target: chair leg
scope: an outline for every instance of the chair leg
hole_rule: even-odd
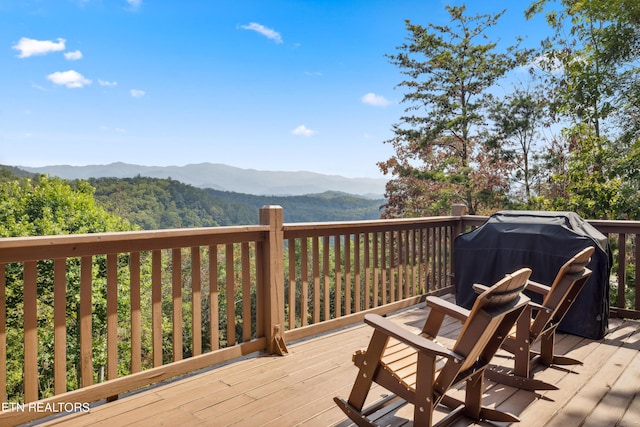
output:
[[[433,391],[433,385],[435,373],[436,361],[434,356],[422,352],[418,352],[416,378],[417,377],[414,401],[414,425],[419,426],[431,426],[434,408]]]
[[[520,377],[527,378],[530,376],[530,358],[531,338],[530,331],[531,307],[527,307],[519,318],[516,324],[516,336],[513,348],[515,360],[514,365],[514,374]]]
[[[480,413],[482,401],[483,383],[484,376],[482,370],[467,379],[465,387],[466,388],[465,397],[465,412],[471,417],[476,420],[480,419]]]
[[[552,329],[542,334],[540,338],[540,362],[549,367],[553,362],[555,342],[555,329]]]
[[[365,354],[364,355],[364,363],[359,367],[359,371],[348,400],[349,405],[361,411],[373,382],[373,378],[384,350],[389,340],[389,336],[380,332],[375,330]]]
[[[541,337],[539,358],[540,362],[547,366],[551,366],[552,364],[561,365],[582,365],[583,361],[565,356],[555,355],[555,328],[544,333]]]
[[[343,399],[334,396],[334,401],[337,405],[357,426],[362,427],[378,427],[378,425],[369,420],[361,411],[351,406],[348,402]]]
[[[465,403],[449,395],[444,395],[439,402],[452,410],[444,419],[438,422],[438,426],[451,424],[454,421],[460,416],[467,415],[467,408],[465,407]],[[479,410],[479,415],[476,420],[485,420],[511,423],[520,421],[519,418],[512,414],[483,406],[481,406]]]
[[[520,389],[532,391],[539,390],[558,390],[558,387],[552,384],[543,381],[528,377],[523,377],[516,375],[513,373],[508,373],[506,368],[492,366],[485,370],[485,377],[490,380],[495,382]]]

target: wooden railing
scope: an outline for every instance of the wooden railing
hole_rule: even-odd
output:
[[[0,239],[0,404],[0,425],[12,425],[54,413],[74,402],[84,404],[102,399],[116,399],[118,394],[258,351],[286,354],[286,342],[359,321],[366,312],[386,313],[421,301],[427,292],[452,292],[452,237],[458,232],[459,218],[450,217],[334,223],[283,224],[281,207],[266,207],[260,210],[260,226],[208,228]]]
[[[613,257],[613,266],[612,271],[614,278],[612,285],[615,296],[611,301],[612,309],[612,315],[629,318],[640,319],[640,294],[637,290],[637,285],[640,281],[640,269],[638,265],[640,258],[640,221],[632,221],[592,220],[588,222],[609,238],[609,242]]]
[[[83,403],[116,398],[121,393],[259,351],[284,355],[288,342],[360,321],[366,312],[386,313],[421,302],[426,294],[453,292],[453,238],[463,231],[483,224],[487,217],[464,215],[457,209],[448,217],[325,223],[283,224],[281,207],[265,207],[260,210],[260,226],[246,226],[0,239],[0,404],[0,425],[16,424],[56,412],[56,404]],[[633,305],[626,305],[624,296],[634,290],[639,276],[636,268],[640,222],[618,221],[590,221],[613,242],[617,295],[614,312],[619,316],[640,318],[640,303],[636,292]],[[29,402],[38,402],[37,411],[27,410]]]
[[[453,292],[452,240],[455,235],[459,221],[455,216],[413,219],[311,224],[284,224],[284,233],[287,249],[288,266],[286,288],[286,338],[292,340],[362,320],[364,312],[387,312],[412,305],[421,301],[427,293],[432,294]]]

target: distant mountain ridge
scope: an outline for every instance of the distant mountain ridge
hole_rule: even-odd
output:
[[[117,178],[131,178],[138,176],[157,178],[170,178],[196,187],[258,195],[300,195],[322,193],[328,191],[336,191],[380,199],[384,193],[387,180],[379,178],[353,178],[302,171],[268,171],[239,168],[223,164],[203,163],[180,166],[146,166],[117,162],[105,165],[91,165],[83,166],[57,165],[38,167],[18,166],[19,168],[32,173],[47,174],[65,179],[82,179],[112,177]]]

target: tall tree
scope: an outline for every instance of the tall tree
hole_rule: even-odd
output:
[[[638,145],[639,125],[637,95],[640,91],[638,59],[640,59],[640,5],[637,1],[623,0],[564,0],[557,2],[538,0],[532,3],[527,15],[544,12],[555,34],[543,42],[539,64],[547,72],[545,76],[550,92],[554,97],[554,110],[567,123],[564,133],[568,141],[570,151],[566,174],[555,177],[565,182],[569,195],[563,208],[575,210],[587,217],[624,218],[639,212],[637,196],[629,198],[638,184],[626,165],[634,162],[627,157],[635,152],[632,148]]]
[[[522,204],[528,207],[533,207],[532,197],[538,195],[532,188],[540,173],[540,165],[536,163],[540,149],[541,129],[549,125],[547,117],[547,102],[539,88],[526,89],[516,88],[513,93],[502,99],[498,99],[491,107],[488,116],[492,124],[487,136],[488,146],[494,151],[498,151],[503,159],[513,165],[513,172],[512,179],[515,185],[511,185],[511,193],[516,199],[517,204]]]
[[[386,188],[386,216],[391,217],[430,215],[448,211],[452,202],[464,202],[472,214],[503,203],[508,190],[507,165],[487,150],[481,135],[486,119],[486,109],[491,96],[488,90],[516,64],[518,50],[513,45],[500,53],[496,43],[488,41],[486,30],[495,25],[504,12],[493,15],[465,16],[466,6],[446,6],[453,26],[430,24],[426,27],[406,21],[406,26],[409,33],[408,42],[398,47],[398,54],[388,55],[391,63],[399,67],[406,78],[398,85],[406,90],[402,101],[407,104],[406,113],[393,128],[395,136],[386,142],[393,145],[396,155],[378,164],[383,173],[393,175]]]

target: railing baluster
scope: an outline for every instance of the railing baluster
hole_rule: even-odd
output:
[[[634,240],[635,248],[635,256],[634,260],[635,268],[635,280],[634,284],[635,290],[635,303],[634,310],[640,310],[640,293],[639,289],[640,285],[640,265],[637,264],[640,262],[640,243],[639,238],[640,234],[635,234],[635,242]]]
[[[288,328],[292,330],[295,326],[296,316],[296,303],[295,299],[296,293],[296,240],[292,238],[288,240],[289,271],[288,273],[289,281],[288,304]]]
[[[618,281],[617,300],[617,304],[618,308],[626,308],[625,290],[626,284],[626,234],[622,233],[618,233],[618,271],[617,275]]]
[[[23,294],[24,300],[24,398],[25,402],[30,402],[38,400],[37,350],[38,346],[37,327],[37,263],[33,261],[24,262],[24,290]]]
[[[243,312],[243,341],[246,342],[251,340],[252,329],[251,312],[251,286],[250,263],[250,256],[249,243],[244,241],[241,245],[241,257],[242,267],[241,271],[242,277],[242,290]],[[295,285],[294,287],[294,296],[295,294]],[[294,318],[295,316],[295,310],[294,312]]]
[[[308,323],[308,317],[309,311],[308,307],[309,293],[308,258],[308,248],[307,246],[308,242],[306,238],[302,238],[300,243],[301,247],[301,282],[302,286],[300,315],[301,317],[301,326],[306,326]]]
[[[226,292],[227,314],[227,347],[236,344],[235,315],[235,288],[234,265],[234,244],[225,244],[226,276]]]
[[[436,274],[437,274],[436,263],[436,229],[429,229],[429,257],[431,264],[430,272],[431,282],[430,290],[438,289],[438,284]]]
[[[379,262],[380,253],[379,255],[378,233],[375,232],[372,234],[373,242],[373,302],[372,307],[379,307],[379,295],[378,291],[379,287],[379,275],[380,273]]]
[[[361,293],[362,289],[361,278],[361,253],[360,249],[361,239],[361,233],[355,233],[354,236],[354,254],[353,258],[354,264],[354,311],[356,312],[360,312],[362,308],[362,300]]]
[[[314,235],[312,241],[313,281],[314,290],[313,295],[314,300],[313,303],[313,323],[318,323],[320,320],[320,274],[319,261],[320,257],[319,246],[319,237]]]
[[[418,264],[418,285],[416,289],[419,295],[425,292],[427,288],[427,274],[426,276],[424,249],[425,251],[424,243],[424,239],[425,231],[422,227],[418,232],[418,241],[417,246],[418,258],[416,261]]]
[[[344,296],[345,294],[344,311],[345,315],[351,314],[352,310],[352,296],[351,273],[351,236],[348,234],[344,236],[344,290],[345,288]]]
[[[92,336],[92,307],[93,260],[91,256],[81,257],[80,301],[80,354],[81,386],[86,387],[93,384]]]
[[[411,243],[413,236],[412,230],[405,230],[404,253],[404,261],[405,279],[403,285],[403,294],[401,300],[410,296],[410,287],[413,282],[413,257],[411,252]]]
[[[7,401],[7,340],[7,333],[6,322],[7,318],[6,311],[6,266],[4,263],[0,263],[0,403],[3,403]]]
[[[174,248],[172,251],[172,321],[173,357],[173,361],[182,360],[183,356],[182,318],[182,263],[181,248]]]
[[[202,303],[201,266],[201,256],[200,247],[191,247],[191,266],[192,308],[192,353],[194,356],[202,354]]]
[[[142,336],[141,321],[142,317],[141,312],[141,293],[140,270],[140,252],[131,252],[129,259],[130,283],[130,304],[131,312],[130,317],[131,339],[131,373],[141,372],[142,368]]]
[[[118,287],[117,254],[108,254],[107,257],[107,379],[113,379],[117,378],[118,366],[118,338],[117,334],[118,324]]]
[[[388,257],[387,253],[388,249],[387,246],[388,239],[387,237],[389,232],[382,232],[381,235],[381,264],[380,266],[382,275],[381,280],[382,305],[387,305],[387,297],[389,289],[388,282],[387,257]]]
[[[403,244],[403,233],[401,229],[400,231],[390,233],[390,261],[391,265],[390,274],[390,301],[393,302],[401,299],[402,282],[404,278],[403,275],[403,256],[402,252]]]
[[[323,283],[324,293],[324,316],[323,320],[328,320],[331,318],[330,309],[330,288],[329,265],[329,255],[330,237],[326,234],[323,239],[323,273],[324,279]]]
[[[162,254],[161,250],[154,250],[152,253],[152,328],[153,366],[156,367],[163,364],[162,325]]]
[[[66,392],[67,372],[66,333],[66,258],[54,259],[54,394],[60,394]]]
[[[404,298],[414,295],[411,289],[413,289],[415,282],[415,253],[412,251],[415,246],[415,237],[414,230],[407,230],[407,238],[405,244],[405,254],[407,260],[405,267],[405,272],[406,278],[404,286]]]
[[[210,347],[211,351],[219,349],[219,302],[218,279],[218,262],[217,245],[209,245],[209,313],[210,335]]]
[[[342,309],[342,282],[341,259],[341,237],[338,233],[338,235],[334,236],[334,266],[335,276],[334,280],[335,284],[335,318],[341,317]]]
[[[371,248],[370,245],[371,233],[365,233],[361,236],[363,236],[364,245],[363,249],[364,265],[364,309],[367,310],[371,307],[370,297],[371,299],[371,251],[370,253]]]

